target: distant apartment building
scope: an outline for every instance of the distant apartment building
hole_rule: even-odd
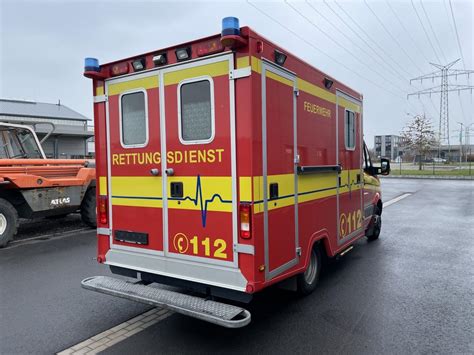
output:
[[[397,135],[376,135],[374,139],[374,148],[376,157],[384,157],[388,158],[392,160],[396,160],[400,156],[402,151],[400,146],[402,142],[402,138]]]
[[[42,143],[43,149],[47,157],[54,158],[81,158],[91,156],[95,153],[90,151],[91,147],[90,140],[93,139],[94,133],[92,129],[88,125],[89,119],[64,105],[21,100],[5,99],[0,99],[0,121],[5,122],[32,126],[41,140],[48,136]],[[53,128],[55,129],[49,134]]]

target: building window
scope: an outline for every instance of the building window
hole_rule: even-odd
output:
[[[213,90],[213,84],[210,78],[183,82],[179,86],[179,113],[180,139],[183,144],[208,143],[213,140],[214,132],[214,113]]]
[[[346,149],[351,150],[355,149],[355,113],[351,111],[346,110],[345,113],[345,145]]]
[[[121,97],[121,137],[122,145],[127,148],[142,147],[147,144],[148,136],[147,120],[146,97],[145,91],[138,91],[136,92],[123,94]]]

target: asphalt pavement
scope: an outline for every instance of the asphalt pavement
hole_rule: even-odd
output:
[[[383,179],[384,201],[408,193],[412,194],[384,209],[382,233],[378,241],[370,243],[361,239],[352,251],[337,261],[331,262],[321,279],[316,291],[308,297],[298,297],[291,292],[273,288],[260,293],[248,307],[252,314],[252,322],[246,327],[233,331],[177,314],[172,315],[105,350],[107,354],[196,353],[393,353],[445,353],[454,354],[474,352],[474,269],[474,181],[460,181]],[[86,276],[108,274],[108,270],[91,259],[95,256],[95,239],[93,233],[85,232],[77,235],[17,245],[0,251],[0,353],[50,353],[62,350],[124,321],[147,310],[146,306],[81,289],[80,282]]]

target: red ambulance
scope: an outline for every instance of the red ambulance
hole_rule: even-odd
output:
[[[359,238],[378,239],[381,226],[382,201],[378,176],[390,173],[389,161],[383,158],[381,166],[373,166],[363,139],[363,106],[362,95],[271,42],[247,27],[240,28],[236,18],[224,18],[221,34],[101,65],[93,58],[86,58],[84,76],[93,79],[97,174],[98,228],[98,262],[108,265],[113,273],[138,279],[134,284],[117,278],[98,276],[82,280],[85,288],[166,308],[227,327],[240,327],[250,323],[250,313],[242,307],[215,301],[225,299],[249,303],[253,294],[284,280],[304,295],[312,292],[317,283],[323,257],[343,256]],[[172,291],[154,284],[172,285],[186,291]]]

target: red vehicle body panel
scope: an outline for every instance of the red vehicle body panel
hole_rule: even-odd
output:
[[[313,67],[244,26],[240,34],[247,44],[232,50],[226,48],[220,53],[198,57],[196,47],[205,42],[220,41],[218,35],[103,65],[94,79],[96,150],[98,195],[108,198],[108,221],[99,225],[98,261],[112,265],[251,293],[305,271],[313,243],[321,242],[327,255],[335,256],[363,236],[372,216],[370,207],[379,203],[380,197],[376,177],[371,189],[364,189],[362,122],[362,95]],[[210,81],[214,134],[208,142],[188,143],[181,139],[181,86],[194,81]],[[140,147],[125,147],[121,142],[121,96],[141,91],[146,95],[147,143]],[[240,224],[238,207],[241,203],[251,205],[251,239],[242,238],[239,232]],[[140,244],[117,239],[117,231],[147,234],[147,242]],[[354,113],[354,149],[347,149],[346,143],[348,110]],[[175,49],[190,47],[191,60],[177,63]],[[167,66],[154,68],[152,57],[158,53],[167,53]],[[275,49],[288,55],[283,67],[274,64]],[[134,72],[131,61],[145,57],[146,70]],[[129,67],[129,75],[111,76],[115,66]],[[173,197],[172,184],[181,182],[184,190],[181,197]],[[324,85],[325,78],[334,82],[328,90]],[[159,176],[151,176],[150,169],[157,169]],[[243,73],[237,78],[229,78],[239,70]],[[305,168],[314,171],[308,174],[301,173]],[[174,173],[164,174],[170,167]]]

